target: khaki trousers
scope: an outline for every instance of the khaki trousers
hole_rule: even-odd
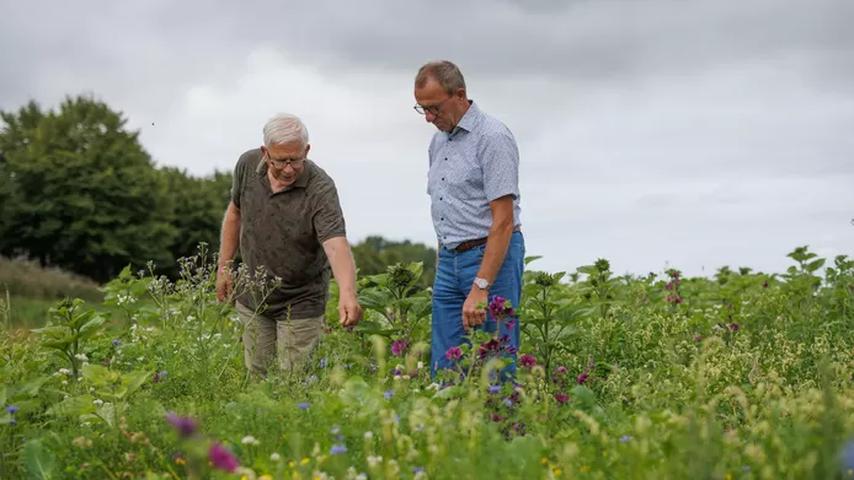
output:
[[[288,372],[303,364],[319,340],[324,322],[323,316],[298,319],[278,320],[257,314],[247,307],[236,301],[235,306],[244,327],[243,339],[245,366],[252,374],[266,375],[269,367],[275,363],[282,372]]]

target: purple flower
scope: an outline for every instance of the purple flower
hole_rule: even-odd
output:
[[[516,324],[516,320],[512,318],[506,322],[506,326],[508,330],[512,330],[515,326]]]
[[[633,437],[630,435],[624,435],[619,438],[620,443],[626,443],[630,441]]]
[[[505,398],[503,402],[506,407],[512,408],[514,403],[512,402],[514,401],[509,398]]]
[[[220,442],[213,442],[209,449],[209,459],[213,465],[217,468],[227,472],[232,473],[238,468],[239,463],[236,457],[226,448]]]
[[[343,444],[336,444],[331,447],[330,452],[331,455],[336,455],[343,454],[347,452],[347,447]]]
[[[309,409],[310,405],[308,402],[301,402],[297,404],[297,406],[298,408],[304,411]]]
[[[737,323],[732,323],[729,325],[729,329],[733,332],[738,332],[740,329],[740,325]]]
[[[493,338],[488,341],[480,345],[478,351],[479,358],[483,359],[489,356],[495,352],[498,352],[501,348],[501,342],[497,339]]]
[[[15,415],[19,410],[19,408],[15,405],[8,405],[5,410],[6,410],[7,413],[11,415]]]
[[[423,467],[417,466],[416,466],[412,468],[412,473],[415,474],[422,473],[425,471]]]
[[[700,342],[703,340],[703,336],[698,334],[694,336],[693,339],[696,342]]]
[[[488,389],[489,393],[492,394],[496,394],[500,392],[501,391],[501,387],[498,385],[490,385]]]
[[[501,296],[494,296],[488,306],[488,310],[492,317],[497,321],[499,321],[506,317],[511,317],[515,315],[515,312],[510,302],[505,298]]]
[[[453,361],[459,360],[462,356],[462,350],[458,346],[454,346],[449,348],[445,353],[446,360]]]
[[[197,421],[190,417],[185,417],[179,416],[174,412],[168,412],[165,417],[168,422],[174,427],[181,437],[186,438],[192,436],[196,431],[198,426]]]
[[[518,348],[512,345],[507,345],[509,346],[505,347],[505,350],[508,354],[513,355],[517,353],[518,352]]]
[[[569,395],[567,393],[563,392],[558,392],[554,394],[554,398],[558,403],[562,405],[567,403],[570,399]]]
[[[408,346],[408,342],[403,339],[398,339],[393,342],[391,347],[391,351],[394,356],[402,356],[405,352]]]
[[[529,354],[525,354],[520,357],[520,365],[526,368],[530,368],[534,367],[537,363],[537,362],[535,357]]]
[[[586,383],[586,382],[589,378],[589,373],[586,371],[578,375],[576,380],[578,385],[582,385]]]
[[[390,400],[393,396],[394,394],[393,390],[388,390],[383,393],[385,400]]]

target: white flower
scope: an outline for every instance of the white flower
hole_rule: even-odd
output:
[[[71,370],[67,368],[60,368],[57,373],[59,374],[66,375],[71,375]]]
[[[373,436],[373,432],[371,431],[368,431],[364,432],[363,436],[365,440],[372,440]]]
[[[254,436],[248,435],[241,440],[241,443],[245,445],[259,445],[260,443]]]
[[[137,358],[138,363],[139,362],[143,362],[145,357],[143,356],[141,356]]]
[[[281,455],[275,452],[270,455],[270,460],[274,462],[279,462],[281,459]]]
[[[421,369],[424,368],[424,363],[423,361],[419,361],[418,363],[417,361],[417,369]]]
[[[377,456],[371,455],[367,457],[367,460],[369,467],[373,468],[382,463],[383,459],[382,456]]]
[[[427,388],[429,390],[433,390],[438,391],[440,387],[440,385],[439,384],[434,382],[435,383],[431,383]]]
[[[93,402],[96,406],[102,406],[104,402],[100,399],[94,399]]]
[[[367,480],[368,478],[366,474],[364,473],[359,473],[355,478],[355,480]]]
[[[75,358],[82,361],[88,361],[88,357],[83,353],[79,353],[75,355]]]

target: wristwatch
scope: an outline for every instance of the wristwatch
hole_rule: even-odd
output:
[[[475,277],[473,283],[475,286],[482,290],[486,290],[488,289],[490,285],[488,281],[486,279],[478,277]]]

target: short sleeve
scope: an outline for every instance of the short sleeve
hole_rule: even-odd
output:
[[[519,175],[519,153],[515,140],[510,132],[502,132],[489,135],[484,137],[481,152],[484,191],[488,201],[492,201],[511,194],[515,199],[519,197],[518,179]]]
[[[321,244],[331,238],[342,236],[346,236],[346,231],[344,218],[335,186],[332,180],[330,179],[320,187],[316,193],[316,200],[312,220],[315,232],[318,240]]]

